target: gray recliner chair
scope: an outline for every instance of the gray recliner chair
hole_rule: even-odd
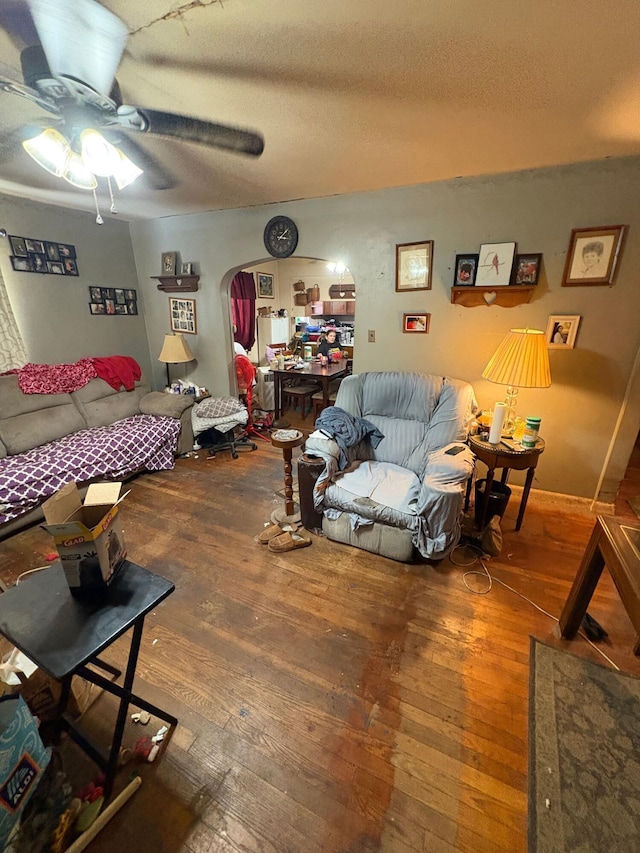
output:
[[[369,422],[385,436],[375,447],[366,439],[345,448],[321,431],[322,416],[305,445],[305,453],[322,457],[326,466],[314,486],[314,506],[323,512],[322,530],[329,538],[401,561],[411,561],[417,552],[424,558],[440,560],[459,542],[465,486],[474,469],[474,455],[464,444],[469,424],[477,406],[472,386],[461,380],[427,374],[396,372],[374,372],[345,377],[338,392],[334,406]],[[446,452],[453,447],[462,447],[454,456]]]

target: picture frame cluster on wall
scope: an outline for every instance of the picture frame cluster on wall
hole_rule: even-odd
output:
[[[95,286],[89,286],[89,310],[92,315],[106,315],[113,316],[138,315],[137,298],[137,291],[133,289],[114,288]]]
[[[538,283],[542,262],[542,253],[516,254],[516,242],[482,244],[478,254],[456,254],[453,287],[476,286],[494,287],[520,285],[534,286]]]
[[[75,246],[68,244],[48,241],[15,235],[8,235],[12,251],[10,258],[12,267],[15,271],[42,274],[79,276]]]
[[[171,297],[169,300],[170,324],[171,331],[187,334],[197,334],[196,307],[196,301],[192,299],[176,298]]]

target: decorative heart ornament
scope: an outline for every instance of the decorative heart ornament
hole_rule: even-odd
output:
[[[495,292],[486,292],[482,295],[487,305],[491,305],[496,301],[497,297],[497,293]]]

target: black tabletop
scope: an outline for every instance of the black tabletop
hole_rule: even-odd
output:
[[[104,596],[96,600],[82,600],[72,596],[59,562],[44,570],[27,576],[21,583],[0,595],[0,632],[40,667],[55,678],[63,678],[98,654],[125,632],[138,620],[175,590],[173,583],[129,561],[125,561]]]

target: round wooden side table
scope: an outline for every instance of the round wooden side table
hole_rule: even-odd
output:
[[[515,530],[520,530],[522,523],[535,470],[539,459],[545,448],[545,441],[538,438],[534,448],[524,448],[512,440],[501,440],[498,444],[493,444],[476,436],[469,436],[467,443],[475,455],[486,465],[488,469],[482,518],[486,516],[495,470],[497,468],[503,468],[501,483],[506,484],[510,470],[528,470],[523,490]],[[471,477],[468,482],[465,504],[465,513],[468,509],[471,486]]]
[[[293,501],[292,452],[292,450],[303,443],[304,439],[303,433],[297,430],[275,430],[271,436],[271,441],[274,447],[282,449],[284,464],[284,506],[274,510],[271,516],[271,521],[278,524],[299,522],[301,519],[300,506]]]

